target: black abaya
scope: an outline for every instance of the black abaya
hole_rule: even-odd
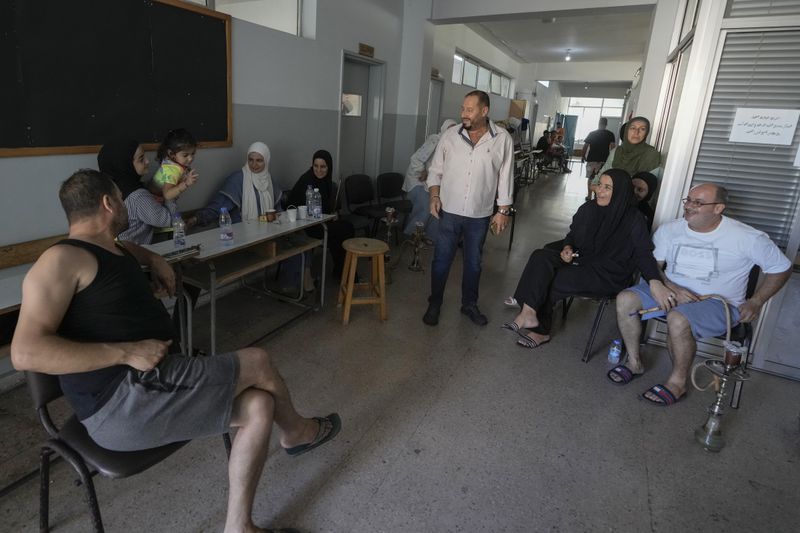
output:
[[[643,217],[632,203],[630,178],[625,172],[612,169],[606,172],[614,180],[614,190],[610,204],[605,207],[598,206],[594,200],[581,206],[573,218],[571,229],[564,242],[581,255],[568,264],[560,259],[560,250],[546,248],[534,251],[531,255],[521,277],[514,295],[520,306],[526,304],[536,311],[541,325],[534,330],[538,333],[549,334],[552,305],[559,300],[577,294],[589,294],[601,296],[614,295],[630,285],[634,271],[638,268],[646,280],[659,277],[657,265],[652,255],[653,246]]]

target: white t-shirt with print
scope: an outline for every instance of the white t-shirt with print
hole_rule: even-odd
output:
[[[661,225],[653,236],[655,260],[666,262],[666,275],[668,279],[700,295],[718,294],[724,297],[733,305],[737,306],[745,301],[748,276],[752,267],[757,264],[764,273],[782,273],[791,267],[791,262],[770,239],[765,233],[733,219],[723,216],[721,223],[712,232],[702,233],[691,230],[686,220],[681,218]]]

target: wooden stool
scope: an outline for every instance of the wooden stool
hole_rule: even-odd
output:
[[[338,303],[343,305],[342,321],[343,325],[348,325],[351,305],[364,304],[379,304],[380,318],[384,322],[387,318],[387,313],[385,291],[385,280],[384,255],[389,249],[388,244],[380,240],[368,238],[352,238],[344,241],[342,245],[346,252],[346,257],[341,280]],[[367,282],[355,283],[358,257],[372,258],[372,268],[371,279]],[[369,296],[352,297],[354,288],[368,291]]]

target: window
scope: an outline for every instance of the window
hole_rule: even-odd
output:
[[[624,103],[623,99],[581,97],[575,98],[569,98],[569,104],[567,114],[578,116],[575,135],[575,144],[581,144],[589,133],[597,128],[598,122],[601,117],[621,117]]]
[[[183,0],[188,2],[205,6],[209,8],[255,24],[292,34],[314,39],[315,33],[316,0]]]
[[[800,4],[795,0],[728,0],[725,17],[732,17],[778,16],[796,15],[800,14]]]
[[[464,62],[463,84],[472,87],[477,87],[478,66],[474,63],[466,59]]]
[[[490,83],[491,71],[483,67],[478,67],[478,76],[477,89],[487,92],[490,92]]]
[[[537,81],[538,83],[544,86],[549,88],[550,81],[538,80]]]
[[[453,70],[451,78],[452,83],[465,85],[470,87],[474,87],[485,92],[511,98],[511,79],[487,66],[485,66],[472,59],[456,53],[453,57]]]
[[[455,84],[461,84],[464,68],[464,58],[456,54],[453,61],[453,71],[451,81]]]
[[[495,94],[500,94],[498,95],[506,96],[502,92],[502,76],[493,71],[491,78],[491,92]]]

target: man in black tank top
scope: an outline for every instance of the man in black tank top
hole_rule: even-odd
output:
[[[173,271],[160,256],[129,242],[119,243],[114,239],[127,225],[127,212],[118,188],[108,176],[93,170],[79,170],[63,183],[59,195],[70,225],[69,238],[48,249],[33,266],[24,280],[20,317],[10,349],[14,368],[58,375],[66,397],[93,439],[100,445],[113,450],[142,449],[227,431],[231,427],[237,428],[229,462],[230,491],[225,531],[243,531],[255,528],[250,515],[257,485],[265,462],[273,420],[281,430],[281,445],[289,455],[300,455],[334,438],[341,426],[336,413],[325,417],[303,418],[294,410],[287,387],[264,349],[246,348],[228,354],[199,358],[168,354],[172,340],[172,323],[160,300],[156,299],[140,266],[149,266],[156,286],[174,295],[175,280]]]

